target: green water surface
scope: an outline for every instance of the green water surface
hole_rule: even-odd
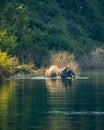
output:
[[[71,82],[68,78],[67,80],[55,79],[33,78],[12,79],[12,80],[6,82],[1,84],[0,87],[0,130],[104,130],[104,72],[100,71],[102,72],[97,72],[83,73],[82,78],[78,78],[72,81]],[[89,78],[84,78],[87,77]]]

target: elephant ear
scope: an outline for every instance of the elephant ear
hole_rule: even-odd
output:
[[[66,69],[66,73],[67,73],[72,69],[67,68]]]
[[[61,78],[66,78],[67,77],[66,73],[67,69],[65,68],[61,73]]]

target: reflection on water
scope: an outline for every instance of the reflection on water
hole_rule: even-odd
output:
[[[0,85],[0,130],[58,130],[56,129],[63,130],[104,130],[104,124],[103,126],[104,118],[104,84],[103,77],[104,75],[87,73],[89,74],[83,75],[84,77],[80,78],[80,77],[72,81],[68,79],[67,80],[63,80],[58,78],[54,79],[45,78],[41,76],[42,77],[31,77],[19,79],[19,78],[12,80],[9,81]]]
[[[71,80],[67,80],[63,79],[65,80],[59,79],[46,79],[46,86],[48,90],[50,93],[54,93],[55,91],[55,93],[59,92],[57,93],[62,92],[63,95],[64,93],[65,92],[69,90],[67,89],[71,89],[75,87],[72,85],[72,81]],[[73,82],[73,84],[74,84],[74,83]]]
[[[66,116],[71,115],[78,115],[87,116],[91,115],[89,116],[94,115],[96,116],[97,115],[104,115],[104,112],[92,111],[88,111],[90,112],[86,111],[86,112],[82,111],[78,112],[79,111],[75,112],[77,111],[50,111],[47,113],[58,115],[56,114],[61,115],[68,115]]]

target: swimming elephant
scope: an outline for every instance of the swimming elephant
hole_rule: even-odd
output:
[[[63,68],[59,68],[55,65],[53,65],[48,69],[46,71],[45,76],[48,77],[58,77],[56,76],[60,77],[59,76],[62,78],[69,78],[67,77],[71,78],[75,78],[75,74],[72,69],[71,69],[68,67]]]
[[[67,77],[71,78],[75,78],[76,75],[75,74],[72,69],[71,69],[68,67],[67,67],[63,69],[60,74],[61,78],[69,78]]]
[[[49,67],[50,68],[46,70],[45,75],[47,77],[57,77],[58,67],[55,65],[53,65]]]

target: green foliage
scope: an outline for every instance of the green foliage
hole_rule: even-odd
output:
[[[2,51],[6,51],[10,55],[16,55],[18,58],[20,62],[28,64],[29,63],[34,63],[36,67],[45,66],[47,65],[47,61],[49,60],[49,54],[50,50],[54,50],[58,51],[61,50],[70,51],[70,52],[75,54],[75,57],[79,58],[80,56],[85,55],[86,55],[92,51],[95,47],[99,46],[103,46],[104,38],[104,7],[103,9],[104,4],[103,0],[97,1],[99,0],[43,0],[28,0],[30,1],[23,0],[19,1],[15,0],[8,0],[4,1],[0,1],[0,48]]]
[[[18,66],[15,68],[15,73],[20,73],[23,74],[21,73],[26,74],[33,73],[31,72],[33,69],[34,65],[30,64],[32,65],[28,64],[30,65],[23,64]]]
[[[2,76],[6,76],[10,75],[13,71],[15,67],[18,63],[17,59],[15,57],[9,58],[7,54],[7,52],[1,52],[0,50],[0,78]]]
[[[9,37],[6,30],[3,31],[1,31],[0,34],[0,47],[2,50],[3,51],[8,51],[8,53],[12,53],[14,50],[16,46],[16,37],[12,35],[10,36]]]
[[[75,43],[74,50],[75,48],[74,53],[78,59],[80,56],[88,55],[94,48],[95,50],[96,45],[96,41],[93,41],[92,39],[85,37],[81,37],[77,38],[77,42],[76,40]],[[94,42],[94,43],[93,44],[93,42]]]

